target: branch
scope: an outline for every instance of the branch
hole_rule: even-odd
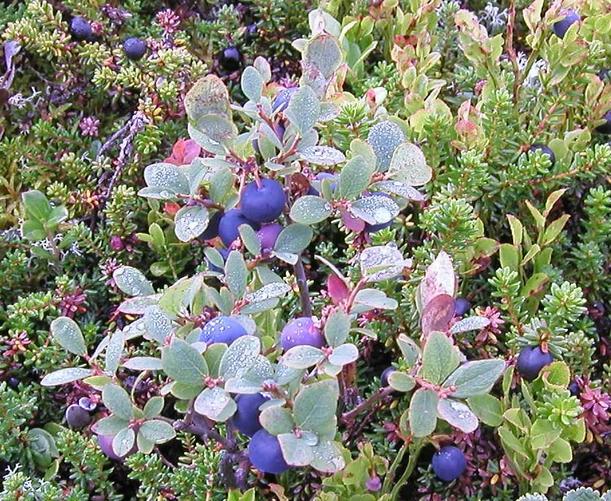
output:
[[[358,405],[350,411],[342,415],[341,420],[343,423],[347,424],[353,421],[360,413],[365,411],[381,400],[382,400],[391,394],[394,390],[390,387],[385,387],[380,389]]]
[[[309,317],[312,316],[312,308],[307,280],[303,263],[300,255],[294,267],[294,269],[297,279],[297,283],[299,290],[301,308],[303,316]]]

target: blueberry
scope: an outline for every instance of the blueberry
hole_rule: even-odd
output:
[[[284,460],[279,442],[277,438],[269,433],[263,428],[255,433],[250,441],[248,448],[248,452],[251,463],[260,471],[266,473],[279,474],[289,469],[289,465]]]
[[[387,367],[382,373],[380,377],[381,381],[381,386],[384,387],[388,387],[389,385],[389,376],[397,370],[393,367]]]
[[[204,241],[209,240],[216,238],[219,234],[219,225],[220,221],[224,214],[223,211],[219,210],[212,215],[209,220],[208,225],[204,231],[200,236],[199,239]]]
[[[470,302],[465,298],[461,297],[457,297],[455,300],[455,315],[458,316],[462,316],[464,315],[470,310],[471,306]]]
[[[135,60],[139,60],[145,55],[147,48],[146,42],[140,38],[134,37],[130,37],[125,40],[123,44],[123,48],[126,55],[128,59]]]
[[[9,387],[13,389],[17,389],[19,385],[19,379],[13,376],[12,376],[8,378],[7,383]]]
[[[517,362],[517,367],[518,371],[523,378],[529,381],[532,381],[537,378],[541,369],[545,366],[553,362],[553,356],[548,352],[543,352],[539,346],[527,346],[520,351]]]
[[[88,397],[81,397],[78,402],[79,407],[84,410],[90,412],[94,411],[95,410],[97,406],[96,402],[95,402]]]
[[[604,134],[611,134],[611,110],[610,110],[606,112],[602,118],[606,121],[600,125],[596,127],[596,131],[601,133]]]
[[[251,437],[262,428],[262,426],[259,421],[260,412],[259,407],[270,398],[264,396],[260,393],[255,394],[248,394],[240,395],[236,400],[237,410],[231,419],[235,427],[242,433],[250,437]]]
[[[299,317],[288,322],[283,329],[281,333],[280,340],[281,345],[284,351],[286,351],[295,346],[304,345],[308,345],[320,348],[324,343],[323,336],[311,317]]]
[[[292,96],[298,89],[297,87],[291,87],[289,88],[284,88],[277,94],[273,100],[272,105],[272,112],[282,112],[287,108],[289,103]]]
[[[89,21],[81,16],[76,16],[71,19],[70,24],[70,32],[73,38],[77,40],[92,40],[94,37],[92,27]]]
[[[259,184],[252,182],[246,185],[242,191],[241,198],[241,208],[242,212],[249,220],[260,223],[270,222],[278,218],[281,214],[286,204],[286,196],[282,186],[278,181],[271,179],[260,179]]]
[[[255,230],[259,229],[260,225],[246,217],[241,209],[231,209],[224,214],[220,219],[219,224],[218,233],[223,243],[228,247],[239,237],[239,226],[243,224],[247,224]]]
[[[568,389],[571,395],[577,397],[580,395],[580,388],[577,382],[573,380],[574,381],[571,381],[568,387]]]
[[[555,156],[553,151],[547,146],[543,144],[537,143],[534,144],[529,147],[529,152],[533,152],[538,151],[548,156],[552,165],[554,165],[555,161]]]
[[[250,23],[246,28],[246,33],[247,37],[251,39],[255,37],[257,33],[258,29],[257,24],[255,23]]]
[[[553,24],[553,31],[559,38],[563,38],[571,26],[575,23],[581,20],[580,16],[576,11],[572,10],[567,10],[564,18],[557,22]]]
[[[224,269],[215,265],[207,259],[206,260],[206,261],[210,270],[219,273],[224,273]],[[226,248],[219,248],[221,249],[217,249],[221,255],[225,262],[230,252],[230,250]]]
[[[242,58],[239,50],[234,45],[229,47],[225,48],[219,56],[219,62],[222,68],[228,72],[232,72],[238,70],[240,66]]]
[[[72,428],[78,429],[83,428],[89,424],[91,420],[89,413],[77,404],[72,404],[66,409],[65,416],[67,424]]]
[[[261,244],[262,252],[268,252],[273,249],[279,234],[282,230],[283,226],[277,223],[263,225],[257,233],[257,236]]]
[[[598,77],[604,82],[609,79],[610,70],[607,68],[600,70],[598,74]]]
[[[334,173],[323,172],[316,174],[314,180],[319,189],[317,189],[313,186],[311,184],[307,193],[309,195],[320,196],[320,186],[323,179],[329,179],[336,182],[331,182],[330,186],[331,192],[335,191],[337,184],[337,177]]]
[[[247,335],[247,333],[243,325],[238,321],[233,318],[226,316],[219,316],[214,318],[204,325],[199,336],[199,340],[210,344],[215,343],[224,343],[229,345],[240,337]]]
[[[461,476],[464,472],[467,466],[465,457],[462,451],[457,447],[448,445],[443,447],[433,455],[432,462],[432,468],[438,478],[446,482],[450,482]]]

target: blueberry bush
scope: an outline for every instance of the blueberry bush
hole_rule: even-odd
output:
[[[601,0],[511,0],[458,2],[454,0],[276,0],[173,2],[130,0],[124,2],[31,0],[0,5],[0,153],[0,500],[356,500],[609,501],[611,481],[610,248],[611,12]]]

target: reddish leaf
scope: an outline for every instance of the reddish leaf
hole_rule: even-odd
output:
[[[363,231],[365,227],[365,222],[359,218],[355,217],[347,211],[342,213],[342,221],[345,226],[350,230],[354,232],[359,233]]]
[[[328,293],[332,300],[334,304],[338,304],[343,300],[348,298],[349,294],[349,290],[344,281],[332,273],[327,280],[327,289]]]
[[[437,331],[445,332],[448,329],[449,323],[453,317],[455,307],[453,298],[446,294],[440,294],[430,300],[424,309],[421,318],[422,333],[426,337],[430,332]]]

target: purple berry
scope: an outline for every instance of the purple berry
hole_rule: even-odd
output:
[[[446,482],[450,482],[461,476],[465,470],[467,465],[464,453],[457,447],[448,445],[443,447],[433,455],[432,462],[432,468],[438,478]]]
[[[88,412],[80,407],[78,404],[72,404],[66,409],[65,416],[67,424],[72,428],[78,429],[83,428],[89,424],[91,420],[91,418]]]
[[[552,363],[553,358],[550,352],[543,352],[539,346],[527,346],[521,350],[517,360],[517,367],[518,371],[523,378],[529,381],[532,381],[538,377],[540,371],[543,367]]]
[[[220,55],[219,60],[220,65],[225,71],[232,72],[238,70],[240,67],[242,59],[240,52],[236,47],[232,46],[224,49]]]
[[[533,152],[538,151],[548,156],[552,165],[554,165],[555,161],[555,155],[553,151],[547,146],[543,144],[537,143],[535,143],[529,148],[529,152]]]
[[[246,34],[248,38],[254,38],[257,33],[258,29],[257,24],[255,23],[250,23],[246,28]]]
[[[264,396],[260,393],[248,394],[240,395],[236,400],[237,410],[231,419],[235,427],[242,433],[251,437],[262,428],[262,426],[259,421],[259,416],[261,412],[259,409],[262,404],[269,400],[269,398]]]
[[[567,10],[564,18],[559,21],[553,24],[553,31],[559,38],[563,38],[571,26],[575,23],[581,20],[580,16],[576,11],[572,10]]]
[[[281,346],[285,352],[295,346],[304,345],[308,345],[320,348],[324,343],[324,339],[322,333],[316,325],[311,317],[299,317],[288,322],[282,330],[280,340]]]
[[[90,412],[94,411],[97,407],[97,403],[92,400],[88,397],[81,397],[78,402],[79,407],[84,410]]]
[[[600,125],[596,127],[596,131],[603,134],[611,134],[611,109],[604,114],[603,119],[606,121]]]
[[[219,225],[220,221],[224,214],[224,212],[219,210],[212,215],[209,220],[208,225],[204,231],[200,236],[199,239],[204,241],[209,240],[216,238],[219,234]]]
[[[332,192],[336,190],[337,184],[337,177],[334,173],[322,172],[315,175],[314,181],[319,188],[317,190],[314,186],[310,185],[309,189],[307,194],[309,195],[320,196],[321,184],[322,180],[327,179],[331,179],[329,180],[335,181],[330,184],[330,188]]]
[[[279,234],[282,230],[283,226],[277,223],[273,223],[271,224],[263,225],[257,233],[257,236],[261,244],[262,252],[268,252],[273,249]]]
[[[140,38],[134,37],[130,37],[125,40],[123,44],[123,48],[126,55],[128,59],[135,60],[139,60],[145,55],[147,48],[146,42]]]
[[[574,381],[571,381],[568,387],[569,393],[573,396],[577,397],[581,394],[580,388],[577,382],[573,380]]]
[[[455,311],[455,315],[458,316],[462,316],[464,315],[470,310],[471,306],[470,302],[465,298],[461,297],[457,297],[455,300],[455,305],[454,303]]]
[[[381,381],[381,386],[384,387],[388,387],[389,385],[389,378],[392,373],[396,371],[397,370],[393,367],[387,367],[382,373],[380,377]]]
[[[284,88],[277,94],[273,100],[272,105],[272,112],[282,112],[287,108],[289,103],[292,96],[298,89],[297,87],[291,87],[289,88]]]
[[[89,21],[81,16],[74,16],[70,22],[70,32],[73,38],[77,40],[92,40],[94,37],[92,27]]]
[[[223,316],[219,316],[214,318],[204,325],[201,331],[199,338],[200,341],[210,344],[217,343],[224,343],[229,345],[240,337],[247,335],[247,333],[243,325],[238,321],[231,317]]]
[[[222,216],[219,222],[218,233],[223,243],[228,247],[239,237],[239,226],[243,224],[247,224],[255,230],[259,229],[260,225],[247,218],[241,209],[231,209]]]
[[[271,179],[260,179],[259,186],[256,182],[252,182],[246,185],[242,191],[241,198],[241,208],[242,212],[249,220],[260,223],[275,221],[281,214],[286,204],[286,196],[282,186],[278,181]]]
[[[19,385],[19,379],[13,376],[12,376],[8,378],[7,382],[8,386],[12,389],[17,389]]]
[[[251,463],[260,471],[266,473],[279,474],[289,469],[289,465],[284,460],[278,438],[268,433],[265,429],[261,429],[255,433],[250,441],[248,448],[248,452]]]

